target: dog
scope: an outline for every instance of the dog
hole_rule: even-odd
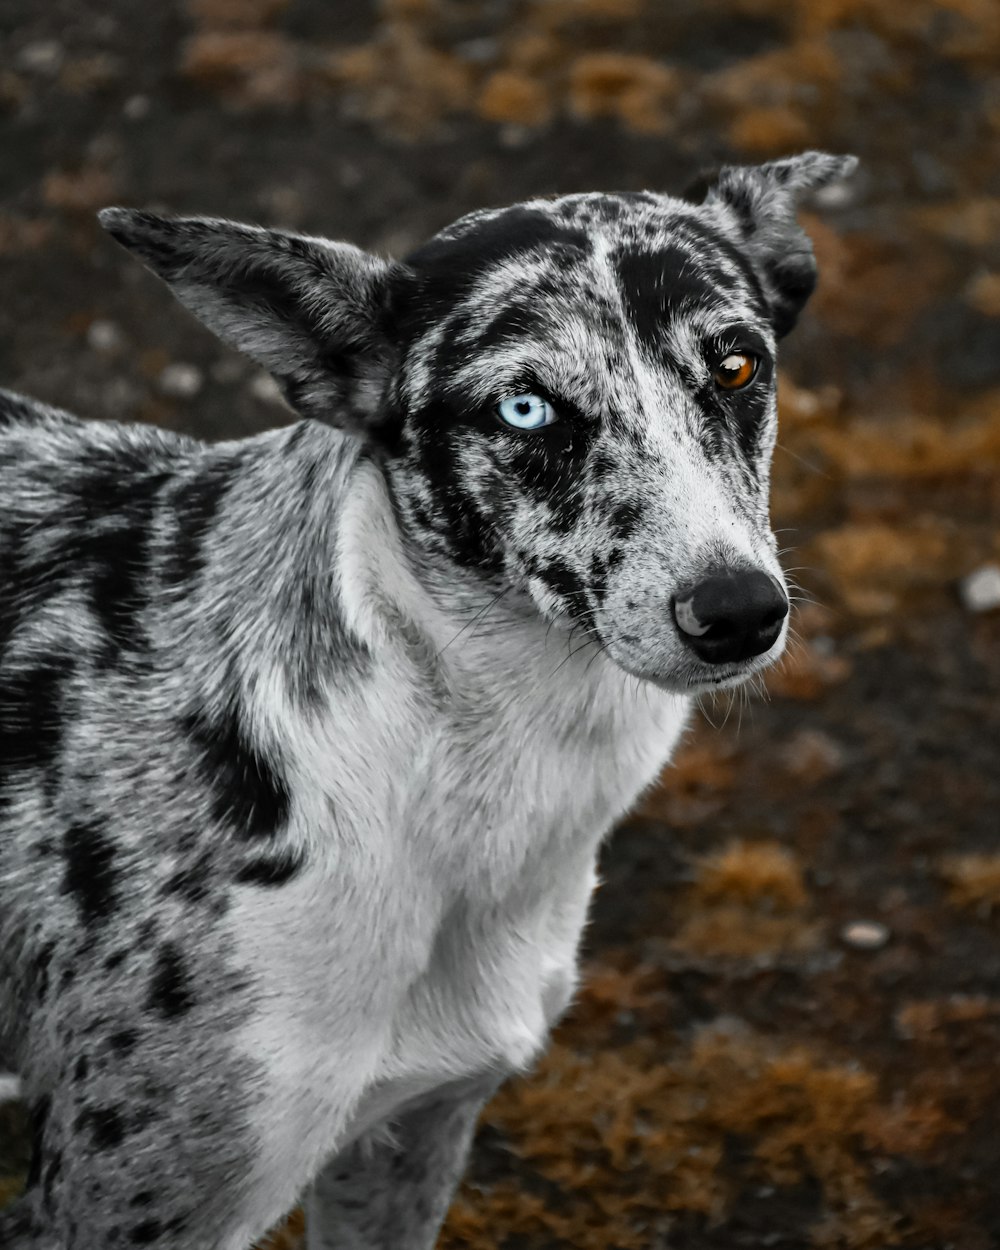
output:
[[[34,1155],[25,1195],[0,1217],[3,1250],[245,1250],[304,1196],[309,1250],[428,1250],[446,1213],[482,1104],[506,1077],[529,1066],[575,991],[577,956],[602,837],[663,770],[698,694],[740,683],[781,655],[789,603],[768,518],[768,472],[775,438],[775,350],[814,288],[815,258],[795,215],[799,195],[849,174],[854,159],[812,152],[754,167],[723,167],[698,202],[657,193],[577,194],[469,214],[399,263],[339,242],[213,220],[108,208],[101,224],[145,262],[210,329],[273,373],[300,422],[255,438],[212,445],[148,427],[89,422],[6,392],[0,401],[0,1066],[18,1073],[31,1113]]]

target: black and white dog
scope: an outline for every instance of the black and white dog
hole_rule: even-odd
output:
[[[20,1250],[244,1250],[305,1193],[311,1250],[427,1250],[461,1171],[479,1106],[501,1080],[532,1062],[571,996],[599,841],[665,765],[696,693],[740,682],[772,662],[784,647],[787,599],[768,519],[768,465],[775,438],[775,340],[788,331],[815,284],[813,251],[795,220],[796,195],[849,173],[853,159],[810,153],[760,166],[724,168],[699,204],[654,193],[576,195],[468,215],[399,264],[339,243],[228,223],[107,209],[102,224],[144,260],[211,329],[273,372],[303,422],[253,439],[211,446],[148,428],[89,423],[10,394],[0,396],[0,1063],[19,1074],[33,1114],[35,1156],[25,1196],[0,1219],[0,1246]]]

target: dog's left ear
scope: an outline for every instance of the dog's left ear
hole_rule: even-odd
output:
[[[351,245],[208,218],[168,218],[136,210],[109,208],[99,214],[100,222],[119,243],[138,254],[190,310],[223,340],[247,354],[275,376],[292,407],[303,415],[361,432],[377,417],[385,384],[395,360],[390,311],[394,286],[409,274],[403,265],[376,257]]]
[[[797,203],[802,194],[848,176],[856,167],[858,158],[811,151],[756,166],[726,166],[711,181],[704,185],[704,206],[721,208],[760,277],[770,305],[772,323],[778,338],[788,333],[816,285],[816,266],[811,242],[796,220]]]

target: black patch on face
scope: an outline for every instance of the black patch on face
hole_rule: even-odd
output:
[[[205,782],[213,792],[212,811],[216,820],[231,826],[238,837],[247,841],[270,837],[281,831],[289,816],[290,797],[286,783],[274,766],[245,735],[236,712],[229,710],[209,721],[204,714],[192,714],[183,718],[180,727],[197,749],[199,767]]]
[[[436,318],[468,293],[484,273],[504,262],[556,244],[563,248],[576,248],[582,256],[589,252],[590,244],[586,232],[559,222],[544,211],[515,206],[488,220],[471,223],[458,234],[432,239],[408,257],[406,262],[418,275],[416,300],[411,298],[404,320],[415,315],[424,326],[428,314]]]
[[[0,689],[0,808],[4,804],[6,786],[18,773],[34,769],[43,772],[49,793],[54,789],[56,769],[63,731],[62,712],[63,690],[73,671],[72,662],[58,655],[34,661],[29,667],[7,673]]]
[[[113,1107],[91,1110],[88,1114],[94,1148],[100,1151],[105,1151],[117,1148],[125,1138],[125,1123],[119,1109]]]
[[[719,359],[732,350],[746,351],[758,357],[759,363],[753,379],[745,388],[726,392],[711,381],[700,389],[696,398],[708,418],[703,425],[701,442],[708,456],[725,460],[737,450],[755,481],[760,442],[772,394],[774,367],[765,343],[754,330],[734,328],[733,336],[710,345],[708,356]]]
[[[195,1004],[186,967],[180,951],[174,943],[166,943],[160,948],[150,985],[149,996],[147,1002],[148,1009],[165,1019],[174,1019],[187,1013]]]
[[[654,354],[659,355],[664,348],[665,332],[673,312],[684,304],[703,303],[712,299],[716,289],[703,275],[690,252],[680,247],[667,247],[652,252],[632,248],[620,250],[614,258],[626,311],[632,322],[640,342]]]
[[[108,1039],[108,1044],[112,1051],[119,1055],[126,1055],[134,1049],[139,1037],[137,1030],[130,1028],[124,1028],[110,1035]]]
[[[617,504],[611,514],[609,524],[610,531],[619,540],[626,541],[632,536],[641,524],[643,517],[643,507],[638,501],[632,500]]]
[[[32,1144],[31,1161],[26,1183],[28,1189],[35,1187],[41,1179],[41,1167],[44,1154],[44,1139],[46,1126],[51,1109],[51,1097],[45,1094],[34,1102],[31,1109],[29,1123],[29,1131]]]
[[[174,873],[163,886],[162,892],[167,895],[177,895],[189,903],[198,904],[204,901],[210,894],[212,859],[211,854],[205,853],[193,862]]]
[[[536,339],[542,335],[547,321],[540,311],[528,305],[517,303],[501,308],[478,334],[464,338],[462,350],[458,355],[461,360],[469,352],[481,353],[502,347],[513,342]],[[443,342],[438,354],[439,372],[446,372],[441,366],[450,354],[454,353],[454,340],[449,339]]]
[[[147,1220],[133,1227],[129,1232],[129,1242],[133,1245],[150,1245],[160,1238],[164,1230],[160,1222],[156,1220]]]
[[[113,952],[104,962],[104,968],[108,971],[112,971],[118,968],[125,962],[128,952],[124,949]]]
[[[60,893],[70,896],[76,905],[81,923],[90,929],[107,920],[117,910],[116,889],[119,873],[115,866],[116,849],[101,824],[96,821],[74,824],[65,833],[62,846],[65,869]]]
[[[727,289],[732,289],[732,278],[722,273],[721,267],[712,264],[711,257],[715,256],[726,261],[737,269],[761,316],[767,316],[768,303],[759,276],[746,254],[734,245],[727,236],[713,229],[704,222],[692,217],[683,217],[672,224],[672,230],[684,240],[693,242],[698,246],[701,256],[700,263],[713,280],[718,280]]]
[[[73,1079],[77,1082],[82,1082],[87,1079],[89,1072],[89,1062],[87,1056],[82,1056],[78,1058],[74,1068]]]
[[[579,620],[590,620],[590,610],[584,586],[578,575],[564,561],[554,560],[547,564],[537,566],[532,572],[564,601],[568,614]]]
[[[479,501],[461,489],[462,473],[459,456],[459,441],[467,436],[465,430],[448,427],[453,414],[430,406],[413,415],[412,426],[420,475],[428,485],[434,499],[433,514],[428,517],[433,532],[439,536],[453,559],[463,567],[477,569],[487,575],[500,573],[502,558],[496,535],[488,517],[482,513]]]
[[[198,475],[181,483],[170,497],[170,506],[173,518],[174,532],[173,545],[163,565],[162,576],[165,583],[173,588],[190,589],[204,566],[204,540],[215,521],[230,483],[230,474],[228,466],[217,464]]]
[[[49,942],[39,951],[33,962],[32,969],[32,980],[34,984],[36,998],[40,1001],[44,1001],[49,989],[49,975],[51,962],[55,951],[55,942]]]
[[[774,292],[774,297],[771,301],[771,319],[776,337],[781,338],[793,328],[803,307],[815,289],[817,278],[817,268],[811,248],[789,251],[788,256],[779,256],[769,260],[764,267]]]
[[[276,855],[256,858],[242,865],[235,877],[235,881],[240,884],[247,884],[265,887],[275,887],[283,885],[294,878],[303,866],[303,859],[293,852],[287,851]]]

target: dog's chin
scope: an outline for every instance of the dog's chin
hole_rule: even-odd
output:
[[[709,665],[687,655],[679,656],[676,666],[652,668],[615,655],[609,646],[607,652],[619,667],[628,674],[671,694],[698,696],[736,688],[767,669],[779,659],[785,650],[783,638],[770,651],[744,661],[729,664]]]

